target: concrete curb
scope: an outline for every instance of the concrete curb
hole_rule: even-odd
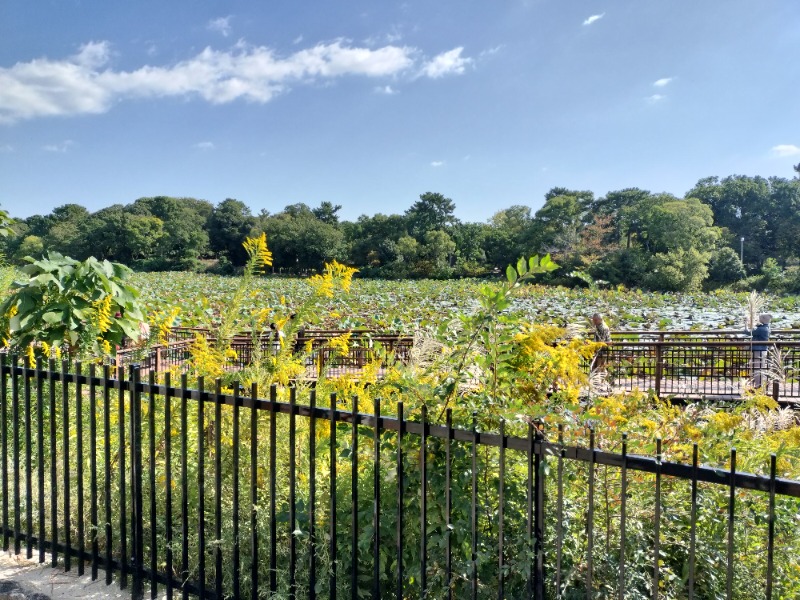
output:
[[[0,552],[0,600],[70,600],[74,599],[89,600],[130,599],[130,592],[121,590],[116,584],[106,586],[104,571],[99,574],[98,580],[92,581],[88,573],[78,577],[75,563],[70,572],[65,572],[59,567],[51,568],[49,554],[45,563],[27,559],[24,554],[16,555],[9,552]]]

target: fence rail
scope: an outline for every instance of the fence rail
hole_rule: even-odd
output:
[[[800,544],[796,519],[800,482],[778,478],[773,454],[768,477],[738,472],[733,449],[728,470],[701,466],[696,444],[691,465],[663,461],[660,440],[655,458],[630,454],[623,435],[620,452],[605,451],[592,430],[587,447],[568,443],[569,431],[499,422],[494,432],[474,414],[459,428],[449,408],[443,424],[431,422],[424,407],[407,411],[400,402],[393,417],[382,414],[379,401],[366,408],[356,399],[318,398],[315,390],[271,388],[265,400],[254,386],[247,395],[223,393],[218,381],[212,390],[189,388],[185,374],[178,385],[156,383],[153,370],[143,383],[140,369],[118,370],[52,362],[29,367],[3,357],[0,366],[0,465],[2,473],[2,547],[50,561],[97,577],[101,568],[137,599],[145,593],[213,598],[489,598],[658,597],[674,587],[690,597],[722,597],[725,588],[698,560],[720,558],[728,590],[746,580],[772,598],[773,588],[788,598],[799,592],[783,579]],[[709,519],[725,521],[725,536],[700,528]]]
[[[737,399],[760,375],[777,401],[795,404],[800,400],[800,331],[782,329],[768,345],[772,349],[764,360],[754,360],[753,345],[738,332],[616,332],[614,341],[601,353],[601,362],[594,365],[608,371],[607,381],[616,391],[653,390],[658,396],[688,399],[706,398]],[[358,374],[365,364],[376,359],[378,347],[393,356],[400,363],[409,363],[413,346],[413,337],[360,330],[351,331],[351,342],[348,352],[344,355],[329,346],[329,340],[346,332],[309,330],[292,342],[295,352],[305,351],[306,377],[312,379],[321,375]],[[181,328],[175,330],[172,341],[145,350],[130,348],[121,350],[117,357],[120,364],[139,363],[144,373],[153,370],[160,372],[184,365],[190,358],[189,349],[196,334],[211,336],[207,330]],[[228,361],[229,370],[240,370],[253,361],[256,342],[262,355],[279,352],[279,342],[269,335],[261,335],[255,343],[251,336],[239,334],[230,343],[237,356]]]

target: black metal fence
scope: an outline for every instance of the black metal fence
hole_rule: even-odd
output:
[[[424,407],[408,409],[399,403],[394,416],[383,416],[379,402],[365,408],[357,399],[318,398],[314,389],[269,389],[269,399],[258,398],[258,389],[189,388],[185,375],[179,383],[140,380],[140,370],[112,372],[109,367],[48,363],[31,366],[3,357],[0,366],[0,470],[2,474],[2,546],[97,578],[101,568],[135,596],[226,598],[488,598],[733,597],[733,590],[775,597],[798,597],[796,556],[800,549],[800,483],[778,478],[774,455],[767,477],[738,472],[734,449],[727,469],[700,466],[697,444],[690,465],[663,461],[660,440],[653,458],[629,454],[626,440],[604,440],[604,445],[619,444],[619,452],[604,451],[591,430],[586,447],[580,445],[581,433],[529,424],[499,422],[492,432],[490,420],[448,409],[439,423],[432,423]]]
[[[725,341],[613,341],[603,352],[604,368],[609,372],[609,381],[614,389],[629,390],[636,388],[644,390],[651,389],[661,397],[673,396],[681,398],[722,397],[735,398],[741,396],[746,387],[751,386],[756,378],[760,378],[770,394],[778,401],[800,402],[800,341],[783,341],[769,342],[766,357],[754,360],[753,343],[734,339]]]

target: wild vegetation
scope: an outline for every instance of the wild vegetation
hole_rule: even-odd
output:
[[[544,288],[531,283],[557,269],[549,257],[515,261],[496,282],[416,282],[414,286],[354,280],[355,269],[332,261],[311,279],[259,278],[275,259],[264,235],[245,240],[246,266],[239,278],[171,274],[168,278],[129,273],[119,265],[88,260],[82,263],[54,255],[30,262],[3,305],[7,340],[30,361],[53,356],[53,342],[63,337],[66,351],[87,358],[105,354],[115,334],[135,329],[121,321],[148,315],[153,343],[172,324],[211,326],[217,334],[214,344],[197,338],[186,374],[189,386],[217,380],[223,393],[277,385],[276,399],[289,400],[288,382],[299,374],[299,359],[291,350],[299,326],[339,327],[364,326],[418,333],[414,359],[406,366],[379,352],[358,377],[321,378],[314,389],[321,406],[335,393],[338,408],[370,413],[377,402],[383,415],[393,415],[403,401],[407,418],[441,423],[450,408],[454,424],[469,430],[475,413],[479,431],[496,432],[502,423],[507,434],[525,436],[529,424],[539,418],[551,440],[564,425],[566,443],[586,447],[588,427],[595,431],[602,449],[619,449],[622,430],[628,433],[628,453],[652,455],[658,439],[664,440],[663,459],[684,462],[690,459],[693,443],[700,443],[701,463],[726,468],[731,445],[740,449],[738,470],[765,472],[770,453],[777,454],[779,476],[800,479],[800,430],[795,419],[756,391],[733,412],[702,405],[683,410],[645,393],[605,397],[593,392],[592,380],[580,365],[600,348],[582,335],[581,318],[599,308],[614,308],[614,325],[636,326],[660,316],[663,325],[684,323],[681,318],[695,318],[694,324],[736,326],[742,316],[742,297],[727,293],[688,297],[686,309],[676,309],[678,296],[672,294]],[[708,485],[700,495],[698,595],[711,598],[724,594],[726,490]],[[685,597],[690,502],[686,485],[672,480],[665,488],[661,598]],[[745,596],[763,588],[766,496],[738,491],[735,596]],[[586,544],[586,466],[572,465],[565,470],[564,556],[563,597],[585,594]],[[631,520],[626,556],[629,591],[649,597],[652,538],[652,479],[632,473],[626,509]],[[619,481],[612,470],[598,470],[602,509],[596,525],[596,581],[598,597],[612,597],[617,589],[620,495]],[[296,447],[289,447],[285,419],[277,422],[278,499],[282,516],[287,509],[287,460],[293,448],[306,448],[311,439],[346,462],[360,452],[362,498],[371,494],[370,444],[351,447],[344,424],[333,445],[330,427],[321,426],[312,437],[306,421],[298,423]],[[498,453],[487,449],[479,452],[477,466],[486,479],[478,500],[486,515],[481,524],[481,547],[477,564],[482,584],[481,597],[496,596]],[[781,499],[778,506],[781,598],[799,594],[797,499]],[[458,501],[452,534],[438,507],[430,516],[430,546],[437,557],[447,536],[455,536],[457,589],[466,591],[470,568],[466,499]],[[264,331],[271,322],[282,334],[278,353],[256,354],[251,366],[238,373],[223,369],[230,336],[239,330]],[[523,549],[526,469],[521,463],[508,469],[504,482],[507,543]],[[363,510],[358,556],[339,556],[339,568],[371,563],[370,511]],[[351,471],[344,465],[337,473],[342,483],[332,490],[319,470],[319,502],[329,502],[331,494],[341,495],[339,506],[347,507]],[[383,440],[385,476],[380,485],[385,499],[396,496],[397,479],[391,468],[396,442],[390,435]],[[508,560],[506,578],[509,594],[523,589],[527,578],[525,552]],[[407,491],[413,495],[420,484],[418,441],[406,440]],[[181,427],[193,448],[212,433],[210,420],[202,426],[194,409]],[[229,465],[235,443],[228,409],[220,430],[224,440],[222,464]],[[301,520],[295,533],[279,527],[282,566],[289,538],[296,536],[307,545],[309,522]],[[380,570],[385,589],[391,589],[396,559],[387,543]],[[769,298],[771,311],[783,310],[786,324],[797,318],[795,299]],[[212,445],[204,445],[202,464],[193,459],[185,465],[192,480],[216,458]],[[473,468],[466,447],[460,447],[453,456],[453,472],[469,474]],[[409,525],[406,563],[417,560],[418,531]],[[429,597],[441,597],[444,579],[440,568],[429,577]],[[156,448],[175,433],[178,421],[156,428]],[[442,471],[442,450],[438,442],[431,442],[431,472]],[[444,482],[439,475],[429,481],[430,498],[442,498]],[[266,537],[273,523],[259,510],[256,525]],[[196,530],[196,490],[188,498],[191,528]],[[415,596],[420,574],[412,571],[404,585]],[[257,434],[262,441],[274,432],[263,419]],[[350,341],[345,333],[330,343],[345,350]],[[315,527],[324,532],[329,517],[321,510]],[[696,315],[716,313],[715,323],[701,323]],[[408,520],[419,519],[412,502],[408,503]],[[300,503],[307,501],[307,480],[300,488]],[[330,566],[320,545],[320,565]],[[393,528],[392,516],[386,516],[384,527]],[[229,548],[231,531],[226,525],[224,535]],[[548,530],[551,536],[555,524],[550,513]],[[258,493],[267,502],[265,482]],[[639,308],[625,308],[627,297]],[[342,595],[349,583],[340,577]],[[302,383],[299,398],[308,397]]]

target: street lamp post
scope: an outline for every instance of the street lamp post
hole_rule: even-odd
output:
[[[740,260],[742,263],[743,265],[743,245],[745,238],[742,236],[740,239]]]

